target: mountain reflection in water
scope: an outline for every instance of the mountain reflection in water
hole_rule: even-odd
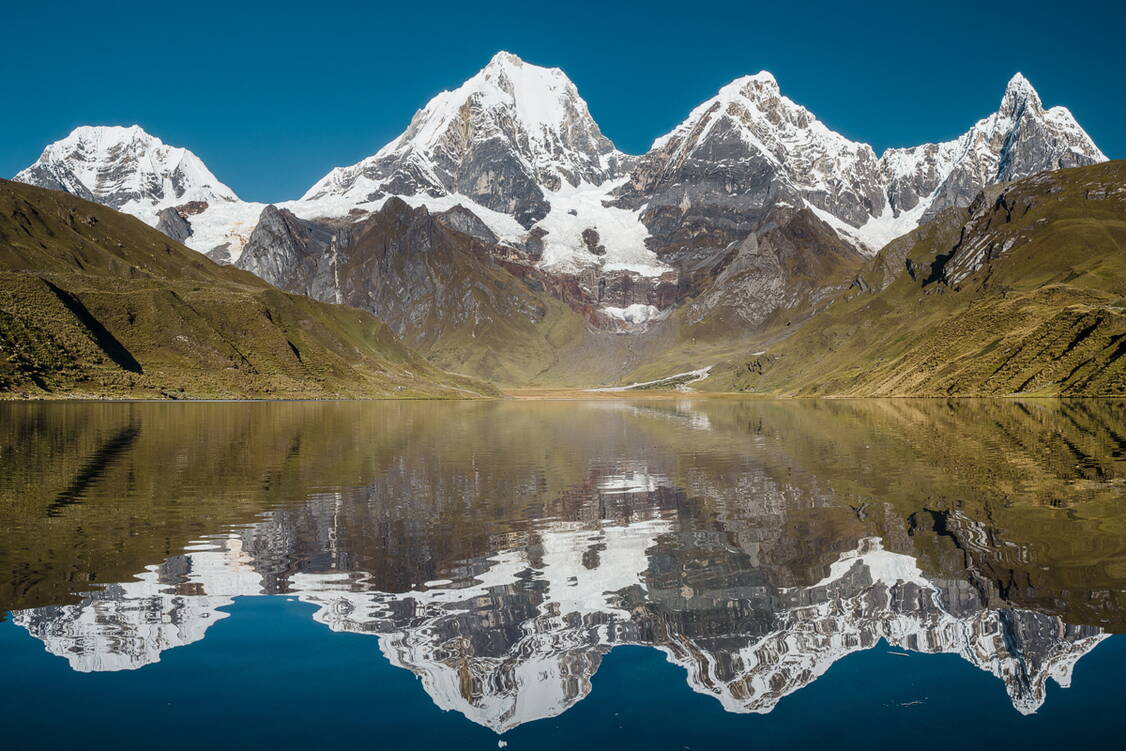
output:
[[[1077,661],[1126,624],[1123,404],[1114,402],[952,402],[898,400],[837,402],[683,401],[561,403],[184,405],[4,405],[1,496],[5,543],[0,559],[12,620],[79,672],[134,670],[159,661],[166,651],[201,641],[238,596],[291,596],[315,606],[314,618],[334,631],[370,634],[390,663],[416,674],[433,703],[498,732],[562,713],[588,695],[603,657],[618,644],[654,647],[684,669],[689,686],[732,712],[769,713],[784,697],[816,681],[839,659],[884,641],[896,651],[953,654],[1000,679],[1016,711],[1029,715],[1043,706],[1048,679],[1067,687]]]

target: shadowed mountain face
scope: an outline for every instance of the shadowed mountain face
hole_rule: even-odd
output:
[[[13,621],[80,672],[132,670],[159,662],[168,650],[194,643],[206,651],[210,627],[226,617],[238,621],[242,596],[283,596],[314,605],[313,617],[333,631],[370,635],[391,664],[416,673],[432,703],[500,733],[565,711],[588,696],[603,659],[619,645],[654,647],[684,669],[688,686],[735,713],[769,713],[848,656],[884,644],[897,654],[951,654],[996,677],[1019,713],[1034,713],[1046,702],[1048,679],[1067,687],[1075,664],[1110,634],[1126,631],[1126,518],[1122,514],[1126,412],[1118,402],[898,402],[686,402],[103,405],[7,405],[0,433],[0,593]]]
[[[368,218],[352,223],[300,220],[287,210],[268,206],[239,260],[239,265],[284,289],[327,301],[347,304],[373,313],[411,346],[438,363],[506,384],[527,382],[552,365],[560,349],[582,337],[588,322],[580,312],[595,320],[594,302],[574,278],[558,287],[569,292],[573,309],[546,291],[550,280],[533,267],[523,254],[496,245],[496,238],[470,213],[456,209],[433,215],[424,207],[413,208],[394,197]]]

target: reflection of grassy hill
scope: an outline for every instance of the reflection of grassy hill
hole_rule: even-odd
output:
[[[62,601],[68,592],[122,580],[180,550],[190,541],[273,510],[280,521],[280,568],[318,566],[328,534],[349,568],[370,572],[373,587],[402,591],[421,581],[445,577],[456,563],[515,546],[535,547],[544,522],[627,522],[659,514],[673,520],[686,554],[745,561],[762,580],[780,586],[807,586],[825,576],[829,565],[864,536],[880,536],[888,549],[916,557],[931,576],[971,581],[988,601],[1040,608],[1076,623],[1108,622],[1126,631],[1126,515],[1123,511],[1126,403],[1101,400],[762,400],[539,402],[512,401],[226,404],[8,404],[0,416],[0,608]],[[725,572],[704,566],[656,572],[667,582],[682,576],[685,586],[720,586]],[[1109,593],[1092,601],[1091,589]]]
[[[63,602],[72,591],[86,591],[106,582],[127,581],[145,567],[181,552],[184,545],[203,535],[222,533],[228,525],[253,522],[268,508],[304,501],[319,489],[362,483],[379,474],[401,451],[405,433],[396,430],[392,407],[407,402],[367,402],[376,408],[362,424],[356,424],[356,404],[325,402],[212,404],[22,403],[0,404],[0,552],[0,608]]]
[[[365,312],[280,292],[248,273],[217,265],[131,217],[62,193],[0,180],[0,394],[15,395],[185,397],[334,397],[463,395],[490,391],[489,387],[438,370],[400,344],[386,326]]]
[[[852,510],[855,534],[879,535],[890,549],[917,557],[923,570],[934,576],[968,579],[989,599],[1055,613],[1072,623],[1105,624],[1126,631],[1126,515],[1120,505],[1126,491],[1126,467],[1121,454],[1126,442],[1126,402],[1102,400],[1053,400],[851,400],[698,402],[719,435],[733,436],[744,430],[764,437],[763,445],[777,447],[769,453],[754,449],[774,478],[790,478],[793,490],[818,487],[829,504],[815,513],[792,508],[786,532],[770,543],[783,552],[835,517],[838,530],[848,529],[829,509]],[[805,584],[825,574],[810,568]],[[1092,589],[1106,593],[1092,600]]]
[[[951,212],[888,246],[865,269],[853,290],[799,331],[764,354],[735,361],[715,369],[705,388],[810,395],[992,395],[1025,394],[1126,395],[1126,200],[1126,162],[1120,161],[1038,175],[991,191],[967,212]]]

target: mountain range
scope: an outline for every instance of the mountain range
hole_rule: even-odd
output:
[[[288,291],[361,308],[384,320],[407,344],[440,366],[509,386],[625,383],[738,360],[738,352],[764,349],[854,287],[861,270],[889,243],[971,204],[990,186],[1027,178],[1040,172],[1103,163],[1106,158],[1065,107],[1046,108],[1030,82],[1018,73],[1005,88],[998,109],[949,142],[886,150],[882,155],[833,131],[785,94],[767,71],[737,79],[706,100],[641,156],[622,154],[601,131],[574,84],[558,68],[542,68],[502,51],[462,86],[433,97],[398,138],[354,165],[334,168],[298,199],[268,205],[242,201],[189,151],[168,146],[137,127],[82,127],[50,146],[16,180],[67,192],[126,211],[214,260],[245,269]]]
[[[535,227],[544,232],[544,268],[626,268],[646,275],[663,269],[658,259],[644,252],[665,250],[677,230],[690,233],[693,220],[718,209],[747,221],[779,202],[811,209],[868,255],[949,206],[966,206],[984,185],[1023,177],[1043,170],[1088,164],[1107,160],[1065,107],[1045,109],[1034,87],[1019,73],[1009,82],[998,109],[954,141],[888,150],[879,158],[869,145],[851,141],[823,125],[810,111],[784,96],[768,71],[737,79],[692,111],[683,122],[638,158],[620,153],[602,133],[575,86],[560,69],[535,66],[502,51],[459,88],[440,93],[415,115],[404,133],[372,155],[351,166],[334,168],[299,199],[280,204],[303,218],[342,217],[375,210],[392,194],[438,211],[458,203],[479,215],[498,237],[520,248]],[[163,209],[175,207],[187,222],[189,246],[206,253],[224,246],[236,261],[264,205],[241,201],[188,150],[167,146],[138,127],[82,127],[47,147],[38,161],[16,176],[19,181],[67,191],[134,214],[155,226]],[[605,254],[587,253],[581,230],[598,229]]]

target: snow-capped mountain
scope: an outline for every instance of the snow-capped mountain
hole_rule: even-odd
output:
[[[71,193],[139,217],[151,225],[156,225],[161,209],[192,204],[238,203],[239,199],[234,192],[215,177],[197,156],[187,149],[167,145],[134,124],[130,127],[104,126],[80,126],[65,138],[46,147],[38,160],[15,176],[15,180]],[[198,211],[204,207],[197,205],[190,210]]]
[[[573,83],[561,70],[528,64],[513,54],[499,51],[487,66],[455,90],[441,92],[413,117],[406,131],[373,155],[352,166],[334,169],[305,194],[303,201],[336,197],[352,205],[367,203],[389,194],[408,196],[420,193],[461,194],[492,210],[512,215],[526,227],[543,218],[550,208],[542,193],[585,184],[597,186],[618,175],[625,158],[603,135]]]
[[[354,165],[333,169],[298,199],[269,205],[241,201],[187,150],[168,147],[138,128],[82,128],[45,150],[42,158],[15,179],[78,194],[136,215],[192,248],[260,275],[276,285],[332,302],[348,301],[382,316],[407,296],[396,292],[408,279],[389,272],[374,280],[364,266],[341,261],[367,256],[355,248],[391,198],[446,218],[453,229],[464,219],[485,247],[474,250],[480,278],[491,277],[499,264],[520,282],[497,289],[531,288],[560,300],[596,329],[633,333],[657,326],[685,303],[690,326],[714,319],[739,331],[753,331],[784,309],[799,319],[833,293],[848,287],[864,258],[949,207],[967,207],[985,186],[1042,171],[1107,159],[1064,107],[1045,108],[1031,84],[1019,74],[1009,82],[998,109],[953,141],[889,150],[879,158],[870,146],[841,136],[783,93],[774,76],[765,71],[735,80],[699,106],[641,157],[625,156],[603,135],[576,87],[561,70],[533,65],[502,51],[460,87],[435,95],[398,138]],[[404,310],[404,324],[434,331],[465,318],[464,305],[437,305],[438,319]],[[379,247],[391,255],[414,254],[431,243],[390,242]],[[547,304],[508,306],[526,320],[539,321]],[[434,272],[414,289],[445,288],[442,269]]]
[[[717,95],[695,108],[686,120],[670,133],[657,139],[632,174],[630,191],[644,197],[660,195],[660,201],[693,201],[692,188],[714,194],[708,198],[721,202],[725,196],[767,207],[779,201],[806,202],[858,226],[883,211],[884,200],[877,157],[869,145],[853,142],[826,127],[808,110],[782,95],[773,74],[765,71],[739,79],[723,87]]]
[[[913,212],[920,204],[926,207],[918,219],[925,222],[946,208],[968,205],[984,185],[1019,179],[1041,171],[1093,164],[1107,159],[1077,122],[1069,110],[1061,106],[1045,109],[1038,94],[1026,78],[1018,73],[1008,83],[998,111],[979,121],[961,137],[952,141],[902,149],[889,149],[880,160],[881,172],[886,183],[889,202],[896,212]]]
[[[878,159],[869,145],[854,142],[827,128],[811,112],[783,95],[774,77],[766,71],[735,80],[697,108],[670,133],[656,140],[648,153],[639,159],[627,182],[618,192],[620,206],[645,208],[642,218],[660,250],[686,245],[720,225],[728,229],[725,236],[751,233],[772,206],[807,207],[862,252],[871,255],[892,239],[911,230],[947,207],[968,205],[984,186],[1050,169],[1095,163],[1107,159],[1064,107],[1044,109],[1038,94],[1020,73],[1009,82],[997,112],[981,120],[955,141],[887,151]]]
[[[560,69],[535,66],[501,51],[478,73],[454,90],[441,92],[413,117],[408,128],[389,144],[354,165],[333,169],[298,200],[276,204],[303,219],[344,217],[378,210],[389,195],[440,212],[459,204],[478,215],[502,242],[519,247],[530,240],[543,249],[537,254],[539,266],[571,272],[586,268],[658,275],[670,270],[655,254],[718,227],[746,236],[773,205],[807,207],[863,252],[870,253],[948,207],[968,205],[984,185],[1046,170],[1107,160],[1065,107],[1045,108],[1031,84],[1019,73],[1009,82],[999,108],[953,141],[889,150],[878,158],[869,145],[850,140],[826,127],[809,110],[783,95],[775,78],[767,71],[735,80],[692,111],[687,119],[640,157],[624,156],[602,133],[576,87]],[[82,127],[46,148],[38,161],[15,176],[17,180],[66,191],[134,214],[155,226],[162,209],[177,208],[179,217],[166,214],[162,229],[203,253],[222,247],[220,257],[235,263],[266,204],[240,202],[189,150],[172,147],[134,127]]]
[[[461,204],[478,214],[498,237],[511,245],[523,245],[532,230],[542,240],[541,265],[569,272],[590,266],[658,274],[666,270],[644,244],[647,234],[635,211],[605,206],[608,193],[621,181],[632,158],[620,153],[600,130],[573,82],[560,69],[535,66],[508,52],[498,52],[484,68],[455,90],[441,92],[413,117],[407,130],[373,155],[349,167],[336,168],[310,188],[299,202],[320,208],[303,212],[311,216],[342,216],[356,208],[377,210],[389,194],[439,212]],[[596,231],[601,250],[592,250],[582,238],[585,231]]]

